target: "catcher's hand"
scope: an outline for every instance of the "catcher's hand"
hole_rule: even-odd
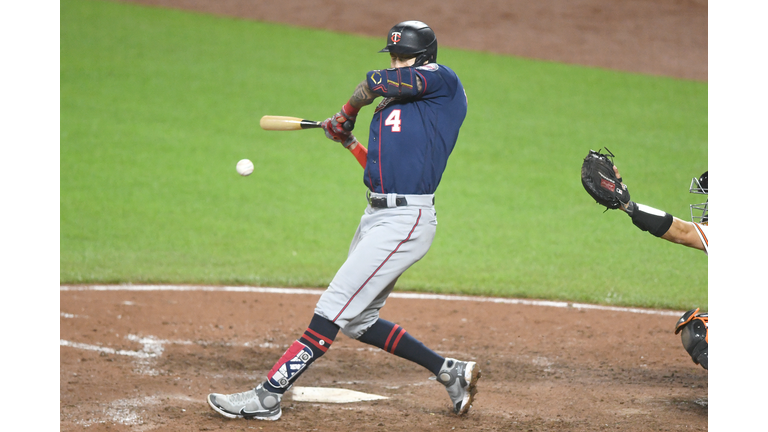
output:
[[[591,150],[583,162],[581,170],[581,177],[582,183],[585,189],[598,203],[610,209],[615,209],[626,206],[630,201],[630,195],[626,186],[622,182],[622,178],[618,176],[618,171],[616,170],[612,161],[607,155],[614,156],[606,147],[608,154],[605,154]]]

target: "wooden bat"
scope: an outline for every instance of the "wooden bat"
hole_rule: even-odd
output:
[[[303,119],[297,117],[265,115],[261,118],[260,123],[261,128],[265,130],[278,131],[286,131],[307,129],[314,128],[320,128],[322,122]]]

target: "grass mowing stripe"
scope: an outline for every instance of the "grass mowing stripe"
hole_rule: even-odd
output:
[[[104,1],[70,0],[61,6],[61,283],[107,282],[237,284],[321,287],[328,283],[345,258],[348,244],[365,205],[361,171],[352,157],[317,131],[267,132],[257,128],[263,114],[288,115],[320,120],[337,111],[368,69],[388,66],[377,39]],[[431,252],[399,279],[399,288],[449,293],[524,297],[680,309],[707,305],[707,256],[655,238],[634,228],[627,216],[614,212],[603,214],[581,187],[578,172],[587,150],[610,147],[635,200],[688,219],[688,204],[697,200],[686,191],[691,178],[707,169],[707,84],[523,59],[440,47],[440,60],[458,72],[467,90],[470,111],[436,197],[440,226]],[[241,158],[250,158],[257,168],[249,178],[238,177],[233,166]],[[356,135],[366,143],[365,126],[373,113],[369,106],[360,113]],[[342,46],[353,55],[341,57],[308,47]]]

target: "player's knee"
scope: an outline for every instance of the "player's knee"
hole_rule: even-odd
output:
[[[342,329],[342,333],[353,339],[359,339],[379,318],[379,310],[368,310],[370,311],[365,311],[360,315],[351,321]]]
[[[708,370],[708,314],[698,314],[698,309],[686,312],[680,319],[677,324],[675,333],[681,333],[681,339],[683,346],[691,357],[694,363],[699,364],[704,368]]]

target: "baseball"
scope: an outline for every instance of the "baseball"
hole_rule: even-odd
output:
[[[254,170],[254,166],[252,162],[248,159],[242,159],[236,164],[236,169],[239,174],[243,176],[247,176],[251,174]]]

